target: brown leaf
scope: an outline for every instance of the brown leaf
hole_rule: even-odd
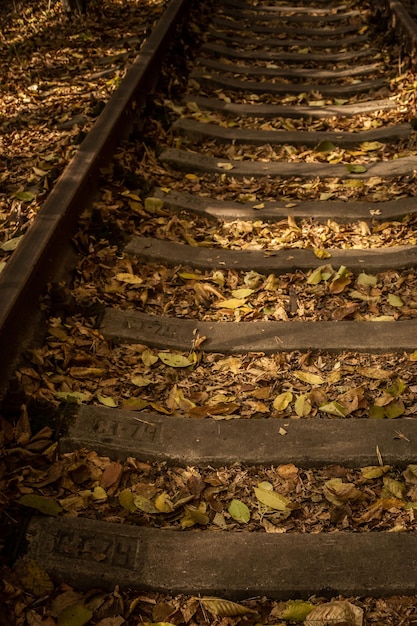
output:
[[[187,482],[187,486],[190,492],[195,498],[199,498],[204,489],[206,488],[206,484],[199,474],[192,474],[190,478],[189,478]]]
[[[101,478],[100,483],[102,487],[107,488],[111,486],[116,484],[120,479],[122,472],[122,465],[118,462],[111,462],[105,469]]]
[[[332,319],[339,321],[343,320],[352,315],[360,308],[360,304],[352,303],[341,307],[332,312]]]
[[[343,292],[346,286],[348,286],[351,282],[351,277],[341,275],[343,276],[340,276],[330,283],[329,287],[329,291],[333,294],[338,294]]]
[[[31,437],[31,430],[29,418],[27,412],[26,406],[24,404],[21,409],[21,414],[16,424],[15,429],[15,435],[16,443],[23,446],[28,443]]]

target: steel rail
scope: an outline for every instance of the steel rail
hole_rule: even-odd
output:
[[[403,36],[406,50],[410,53],[412,61],[415,62],[417,53],[417,23],[409,13],[403,3],[398,0],[377,0],[376,4],[378,10],[392,25],[399,35]]]
[[[115,147],[129,133],[139,107],[143,105],[149,93],[156,85],[167,48],[190,0],[172,0],[169,4],[120,85],[107,104],[102,113],[55,185],[32,225],[0,276],[0,390],[12,370],[13,365],[32,335],[35,324],[39,319],[39,299],[49,282],[63,272],[71,252],[71,241],[80,214],[91,202],[95,192],[99,170],[110,161]]]

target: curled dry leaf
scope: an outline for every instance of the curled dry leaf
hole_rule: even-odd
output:
[[[245,606],[244,605],[214,597],[203,597],[199,599],[202,606],[208,611],[214,615],[221,617],[235,616],[249,614],[255,614],[258,612]]]
[[[357,489],[353,483],[343,483],[340,478],[334,478],[327,481],[322,489],[327,500],[336,506],[342,506],[348,501],[360,499],[364,496],[361,491]]]
[[[330,624],[333,626],[363,626],[363,610],[347,601],[334,601],[319,606],[313,609],[308,615],[304,623],[305,626],[329,626]]]

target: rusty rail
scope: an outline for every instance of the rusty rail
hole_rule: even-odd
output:
[[[6,381],[18,356],[32,335],[35,324],[39,317],[39,298],[50,280],[63,272],[71,250],[71,240],[80,214],[91,202],[95,192],[99,170],[110,161],[115,147],[129,132],[138,109],[143,105],[148,94],[156,85],[167,48],[190,0],[172,0],[122,82],[112,97],[75,155],[57,182],[30,229],[0,276],[0,381]]]

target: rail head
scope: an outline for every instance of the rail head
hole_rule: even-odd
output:
[[[404,46],[406,50],[410,55],[412,63],[415,64],[417,57],[417,23],[409,13],[403,3],[399,0],[378,0],[375,2],[376,10],[391,24],[394,29],[403,39]]]
[[[71,241],[81,212],[91,204],[96,188],[95,182],[100,169],[110,161],[115,147],[131,130],[134,116],[157,84],[165,53],[191,0],[171,0],[122,82],[109,101],[98,119],[57,182],[27,233],[0,276],[0,352],[2,356],[0,363],[0,390],[7,380],[14,364],[32,335],[32,329],[39,312],[39,299],[50,281],[64,271],[66,260],[71,252]]]

